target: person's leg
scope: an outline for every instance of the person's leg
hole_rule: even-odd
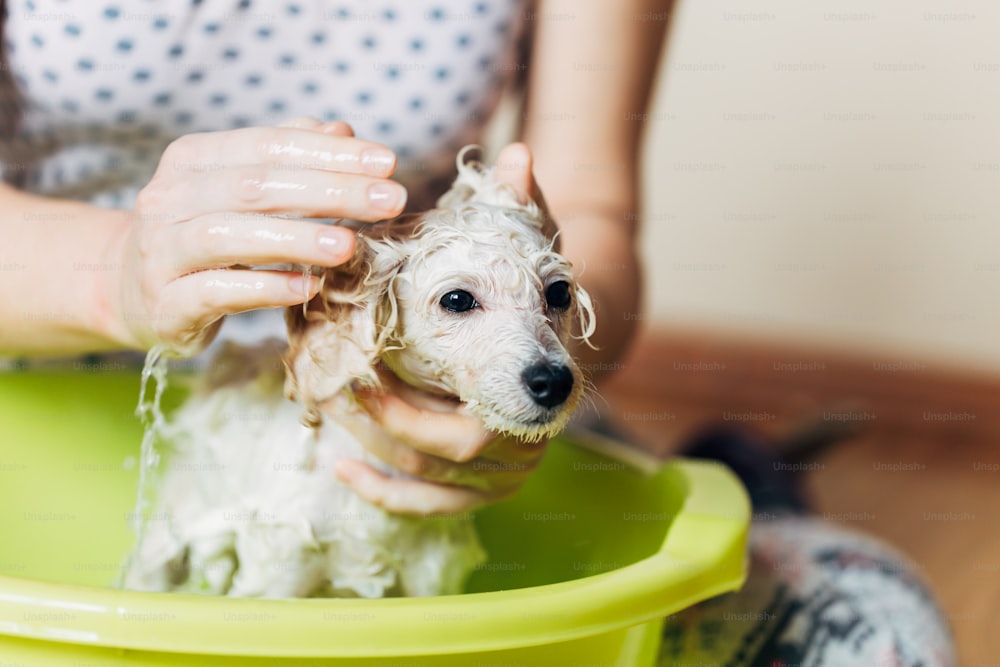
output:
[[[729,465],[744,482],[754,504],[754,519],[750,534],[750,573],[743,590],[710,600],[670,617],[665,624],[659,666],[714,665],[733,667],[853,667],[947,667],[957,664],[949,628],[911,563],[880,541],[808,514],[806,501],[792,476],[779,474],[788,470],[779,457],[743,432],[715,429],[694,440],[683,455],[718,460]]]

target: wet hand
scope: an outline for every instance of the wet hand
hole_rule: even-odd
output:
[[[468,511],[509,497],[517,492],[540,462],[545,450],[546,441],[529,443],[486,430],[480,419],[459,404],[412,389],[391,375],[383,375],[383,392],[363,392],[357,396],[371,418],[352,427],[364,431],[354,433],[374,455],[413,478],[391,477],[363,462],[345,459],[338,464],[337,475],[367,501],[392,512],[419,515]],[[495,168],[495,179],[509,184],[522,196],[534,200],[541,208],[552,235],[555,227],[532,171],[533,157],[525,143],[513,143],[499,153]]]
[[[411,477],[390,476],[361,461],[341,460],[335,471],[345,483],[366,500],[391,512],[416,515],[451,514],[470,510],[507,498],[516,493],[539,464],[546,448],[546,441],[529,443],[486,430],[479,419],[459,403],[412,389],[390,374],[382,374],[383,391],[362,390],[355,395],[369,418],[351,419],[345,424],[372,454]]]
[[[194,355],[210,342],[225,315],[253,309],[290,306],[310,299],[319,289],[318,279],[298,271],[253,270],[248,267],[283,263],[332,266],[345,262],[354,253],[354,233],[349,229],[316,223],[307,218],[348,218],[360,221],[373,221],[398,215],[406,203],[406,190],[388,178],[396,167],[396,156],[385,146],[355,138],[345,123],[298,119],[279,127],[261,127],[187,135],[167,146],[153,179],[139,192],[133,218],[115,251],[122,259],[119,317],[127,344],[142,348],[163,345],[176,355]]]

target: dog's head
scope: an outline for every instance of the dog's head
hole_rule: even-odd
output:
[[[437,209],[364,227],[359,233],[356,255],[348,265],[327,269],[320,294],[305,308],[289,308],[288,394],[307,405],[306,423],[319,424],[321,404],[354,384],[377,385],[376,364],[383,363],[406,383],[432,393],[457,397],[482,419],[488,428],[531,440],[552,435],[564,426],[583,392],[584,377],[566,348],[576,326],[585,341],[594,331],[594,314],[588,294],[576,283],[569,262],[554,250],[555,238],[536,204],[521,202],[511,187],[495,183],[491,170],[463,162],[465,151],[459,154],[459,176],[451,190],[439,199]]]

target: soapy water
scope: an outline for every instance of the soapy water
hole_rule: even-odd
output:
[[[162,438],[167,422],[161,406],[164,393],[168,386],[167,377],[168,366],[167,345],[156,345],[151,348],[146,355],[141,375],[139,395],[135,413],[143,425],[143,435],[140,447],[139,473],[134,510],[131,514],[132,530],[135,535],[135,544],[141,544],[145,533],[146,517],[153,501],[153,488],[155,484],[155,474],[160,462],[160,455],[156,445]],[[303,310],[307,307],[309,299],[309,279],[313,274],[315,267],[304,264],[295,265],[302,272]],[[155,388],[150,396],[150,380],[155,381]]]
[[[167,385],[167,360],[164,354],[166,350],[165,346],[159,345],[153,347],[147,354],[141,376],[140,390],[136,414],[142,422],[144,428],[140,451],[139,476],[135,509],[132,515],[134,531],[138,542],[141,542],[145,515],[150,502],[149,496],[152,473],[158,465],[160,457],[156,447],[156,442],[163,430],[166,422],[161,406],[162,397]],[[151,379],[155,381],[155,391],[150,399],[148,395],[149,383]]]
[[[143,435],[140,448],[139,473],[135,507],[131,515],[133,532],[136,536],[136,543],[141,543],[146,514],[150,506],[154,473],[160,462],[160,456],[156,446],[157,442],[161,437],[167,422],[161,407],[163,395],[168,385],[167,379],[168,361],[166,353],[169,349],[164,345],[156,345],[148,351],[141,374],[141,378],[138,402],[135,413],[143,425]],[[302,273],[303,309],[307,306],[309,298],[308,285],[309,278],[313,275],[314,266],[299,263],[297,267]],[[155,381],[155,389],[150,397],[150,380]]]

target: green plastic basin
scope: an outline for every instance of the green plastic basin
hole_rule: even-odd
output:
[[[133,413],[139,386],[138,373],[27,373],[0,374],[0,655],[6,664],[27,665],[373,665],[531,665],[590,664],[634,666],[652,664],[660,641],[662,618],[702,600],[739,587],[745,576],[745,547],[750,511],[746,494],[734,476],[718,464],[679,460],[645,471],[578,445],[571,436],[554,440],[543,464],[515,499],[480,511],[475,518],[490,561],[474,574],[465,595],[415,599],[258,600],[120,591],[110,587],[130,546],[141,428]]]

